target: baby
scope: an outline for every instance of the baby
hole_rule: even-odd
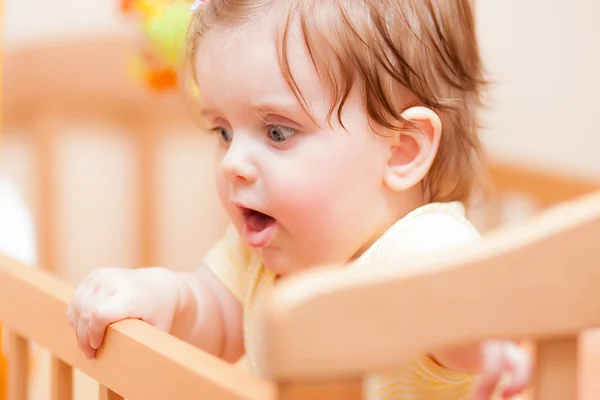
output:
[[[210,0],[194,6],[188,38],[188,62],[199,96],[197,113],[203,129],[218,136],[216,187],[231,224],[222,239],[209,251],[197,273],[178,273],[165,268],[95,270],[78,288],[67,313],[82,350],[90,359],[101,345],[107,325],[126,318],[139,318],[214,355],[233,362],[246,355],[250,372],[258,373],[257,349],[260,344],[256,329],[262,300],[279,279],[312,266],[335,263],[368,271],[390,263],[406,270],[409,258],[477,241],[480,236],[466,218],[463,206],[482,179],[477,114],[484,82],[470,0]],[[522,391],[530,379],[531,361],[515,343],[491,341],[424,355],[396,371],[364,378],[368,399],[472,399],[515,395]],[[511,379],[499,385],[506,373]]]

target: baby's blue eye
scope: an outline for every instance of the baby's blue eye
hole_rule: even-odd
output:
[[[218,127],[220,128],[215,128],[214,131],[219,135],[221,139],[224,143],[228,143],[231,142],[233,134],[232,132],[224,128]]]
[[[287,140],[297,133],[296,130],[288,127],[275,125],[268,126],[269,132],[269,137],[275,142],[283,142]]]

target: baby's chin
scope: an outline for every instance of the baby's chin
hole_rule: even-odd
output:
[[[265,267],[279,277],[286,277],[307,268],[307,266],[298,262],[298,258],[292,255],[280,248],[270,247],[257,250]]]
[[[293,273],[296,269],[291,263],[289,257],[282,253],[280,249],[268,248],[263,248],[258,250],[260,256],[263,264],[265,268],[269,270],[277,276],[283,277],[288,276]]]
[[[335,266],[343,264],[342,262],[337,262],[334,260],[327,260],[323,261],[311,260],[313,261],[305,260],[300,261],[299,257],[295,257],[283,251],[279,248],[264,248],[259,250],[259,254],[265,267],[273,273],[279,278],[288,277],[297,273],[314,268],[325,267],[329,268]]]

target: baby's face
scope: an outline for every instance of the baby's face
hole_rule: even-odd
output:
[[[382,177],[389,155],[387,140],[371,131],[359,94],[353,92],[344,107],[343,120],[347,131],[340,126],[335,114],[328,125],[327,116],[330,105],[328,88],[320,82],[307,52],[299,36],[290,35],[289,58],[292,72],[316,121],[312,122],[286,83],[279,66],[271,23],[258,23],[231,31],[213,30],[202,42],[197,52],[196,71],[202,106],[203,121],[220,139],[217,151],[216,183],[220,199],[244,241],[260,254],[266,267],[281,275],[317,264],[348,261],[359,254],[377,238],[387,216]]]

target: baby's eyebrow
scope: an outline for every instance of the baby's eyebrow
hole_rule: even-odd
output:
[[[252,100],[254,107],[254,111],[261,117],[265,117],[271,114],[276,114],[284,116],[287,115],[292,115],[305,114],[305,112],[295,97],[293,96],[290,98],[284,98],[279,101],[275,100],[268,100],[256,101]]]

